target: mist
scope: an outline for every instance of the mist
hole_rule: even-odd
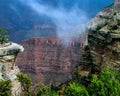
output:
[[[74,5],[70,10],[66,10],[62,5],[62,4],[58,6],[60,7],[55,8],[49,5],[47,5],[40,3],[40,1],[42,1],[43,0],[39,0],[39,2],[37,0],[19,0],[20,2],[20,3],[24,4],[24,5],[29,7],[34,11],[40,15],[42,14],[47,16],[52,19],[52,21],[56,24],[57,28],[57,34],[58,38],[62,40],[66,43],[66,42],[70,42],[73,38],[78,38],[81,33],[85,31],[86,26],[85,25],[88,20],[88,18],[85,12],[79,9],[77,4]]]

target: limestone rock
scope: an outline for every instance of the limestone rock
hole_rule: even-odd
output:
[[[78,68],[79,68],[79,75],[81,73],[82,76],[83,72],[87,70],[87,72],[84,73],[87,73],[88,72],[89,75],[90,73],[97,73],[97,72],[100,72],[100,70],[102,70],[103,67],[107,65],[116,69],[116,70],[120,70],[120,3],[117,3],[117,5],[116,4],[114,4],[106,8],[105,9],[97,14],[96,17],[91,20],[90,23],[88,24],[88,43],[91,49],[90,52],[93,57],[94,60],[93,60],[92,64],[87,66],[89,66],[89,68],[86,69],[86,65],[80,63],[79,67]],[[85,61],[88,62],[88,60]],[[87,69],[90,69],[90,70],[87,70]],[[81,70],[82,67],[82,70]]]
[[[16,78],[17,80],[16,73],[17,75],[20,71],[18,67],[16,66],[15,65],[15,60],[19,52],[22,52],[24,49],[22,46],[15,43],[10,43],[12,42],[8,43],[7,43],[3,45],[0,45],[0,80],[8,80],[8,79],[12,81],[12,86],[13,84],[12,91],[12,92],[14,96],[18,96],[18,95],[21,91],[21,87],[20,82],[17,81]]]

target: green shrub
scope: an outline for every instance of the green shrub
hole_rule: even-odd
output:
[[[9,36],[7,31],[1,28],[0,29],[0,44],[3,44],[8,42]]]
[[[37,96],[59,96],[56,91],[51,88],[47,87],[40,83],[39,83],[37,87]]]
[[[18,80],[21,84],[24,90],[23,89],[25,96],[31,96],[29,95],[31,92],[30,88],[32,85],[32,81],[30,77],[28,75],[21,72],[18,74],[17,73],[17,78]]]
[[[80,83],[74,82],[72,83],[68,86],[66,87],[65,92],[66,96],[89,96],[87,91],[86,88],[80,85],[78,84]]]
[[[12,92],[11,87],[12,89],[11,81],[9,80],[5,80],[7,81],[0,81],[0,96],[12,96]]]
[[[104,69],[99,76],[93,75],[93,77],[91,83],[88,88],[89,94],[91,96],[120,96],[120,73],[118,71],[111,69],[113,68],[105,67]]]

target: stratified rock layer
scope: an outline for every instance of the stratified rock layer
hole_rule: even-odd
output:
[[[22,71],[29,74],[32,78],[34,83],[42,82],[43,83],[47,85],[52,85],[56,86],[72,78],[72,73],[75,66],[79,63],[81,54],[81,49],[83,45],[80,40],[81,40],[85,39],[84,35],[81,39],[74,40],[70,43],[68,43],[66,47],[65,43],[64,45],[62,40],[57,40],[59,39],[55,36],[50,36],[52,37],[42,38],[33,38],[29,40],[26,40],[21,43],[24,46],[25,50],[25,51],[18,56],[16,64],[18,65],[21,70]]]
[[[16,73],[17,75],[20,71],[18,67],[16,66],[15,65],[15,61],[16,57],[18,54],[18,53],[23,51],[24,49],[22,46],[15,43],[8,43],[0,45],[0,80],[11,80],[12,84],[12,92],[13,96],[19,96],[19,95],[21,91],[21,87],[20,82],[17,81]]]
[[[87,65],[81,64],[79,65],[79,69],[83,69],[81,70],[79,70],[79,74],[81,74],[82,75],[84,71],[82,70],[86,70],[87,74],[84,75],[88,75],[92,72],[100,72],[103,67],[107,65],[108,66],[112,67],[118,70],[120,70],[120,4],[118,3],[119,4],[114,4],[104,9],[103,11],[99,12],[95,18],[93,18],[89,24],[88,31],[88,42],[91,49],[90,52],[92,59],[92,64],[91,62],[88,69],[88,67],[86,68],[85,66]],[[88,62],[88,60],[85,61]],[[84,66],[84,69],[83,67]],[[93,71],[94,70],[96,71]]]

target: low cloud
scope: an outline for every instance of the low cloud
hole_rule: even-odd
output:
[[[73,39],[71,38],[75,38],[79,37],[80,34],[85,31],[85,26],[86,28],[85,24],[88,20],[86,13],[78,8],[77,5],[73,6],[70,10],[66,10],[63,6],[60,6],[56,8],[52,7],[51,6],[40,3],[40,1],[41,1],[43,0],[39,0],[39,2],[36,0],[19,0],[20,2],[26,6],[29,6],[32,10],[36,12],[40,15],[42,14],[47,16],[51,18],[54,23],[56,24],[57,28],[57,35],[59,38],[60,39],[65,41],[63,42],[69,42]]]

